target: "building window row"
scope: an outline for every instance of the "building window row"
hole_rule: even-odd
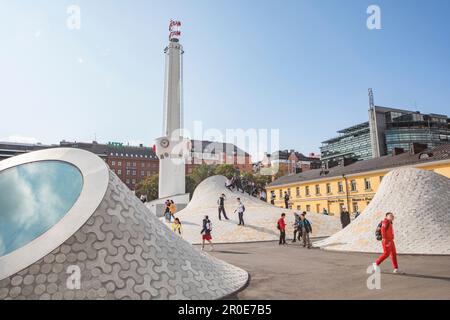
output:
[[[364,191],[372,191],[372,184],[370,178],[364,178]],[[350,180],[350,192],[358,192],[358,185],[357,180]],[[337,190],[339,194],[345,193],[343,181],[339,181],[337,184]],[[332,184],[330,183],[326,183],[326,194],[329,195],[333,193]],[[314,186],[315,195],[320,196],[321,194],[321,185],[318,184]],[[305,186],[304,189],[306,197],[310,197],[311,193],[310,186]],[[300,187],[295,187],[295,196],[300,199],[301,196],[301,191]],[[284,194],[282,188],[279,191],[279,198],[282,199],[284,198]],[[291,197],[291,188],[289,188],[285,190]],[[380,183],[382,180],[384,176],[380,176]]]

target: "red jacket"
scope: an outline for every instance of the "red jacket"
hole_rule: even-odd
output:
[[[385,219],[382,223],[381,231],[382,235],[382,239],[385,240],[390,241],[394,240],[394,234],[393,225],[391,221],[387,219]]]
[[[282,218],[281,217],[278,221],[278,225],[280,229],[280,230],[285,231],[286,225],[285,220]]]

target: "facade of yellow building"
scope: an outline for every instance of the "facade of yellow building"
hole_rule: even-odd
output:
[[[327,171],[317,170],[283,177],[271,183],[267,189],[269,201],[271,192],[275,192],[275,205],[285,208],[284,193],[290,194],[289,206],[295,210],[316,213],[323,213],[325,209],[330,215],[338,215],[345,206],[351,213],[362,212],[373,198],[384,176],[392,170],[401,167],[414,167],[426,170],[430,170],[450,178],[450,145],[444,145],[428,152],[419,154],[411,154],[407,153],[394,156],[389,156],[357,162],[347,166],[332,168]]]

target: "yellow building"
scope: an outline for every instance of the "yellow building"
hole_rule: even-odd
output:
[[[450,143],[431,150],[415,154],[405,153],[357,162],[346,166],[339,166],[324,170],[313,170],[298,174],[285,176],[274,181],[268,186],[267,191],[269,202],[271,192],[275,193],[275,205],[285,208],[284,193],[290,194],[289,206],[294,210],[321,213],[325,210],[332,215],[339,214],[344,206],[352,213],[362,212],[373,198],[384,176],[392,170],[401,167],[415,167],[420,169],[431,170],[450,178]]]

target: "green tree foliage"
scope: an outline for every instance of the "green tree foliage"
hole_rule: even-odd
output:
[[[194,168],[191,174],[186,175],[186,183],[185,181],[186,192],[192,196],[195,190],[200,183],[209,177],[216,175],[222,175],[228,178],[230,178],[237,172],[233,165],[225,164],[216,166],[203,164]],[[154,175],[147,178],[141,182],[137,189],[139,194],[143,194],[147,196],[148,201],[158,199],[158,193],[159,175]],[[245,171],[242,175],[242,179],[255,183],[258,190],[265,189],[267,185],[271,181],[271,177],[257,174],[256,175]]]
[[[221,175],[226,177],[229,179],[231,179],[234,175],[236,171],[235,167],[233,165],[229,164],[221,164],[216,167],[214,174],[217,175]]]
[[[149,177],[142,181],[138,187],[137,190],[139,194],[143,194],[147,196],[148,201],[152,201],[153,200],[158,199],[158,190],[159,180],[159,176],[158,174]]]

